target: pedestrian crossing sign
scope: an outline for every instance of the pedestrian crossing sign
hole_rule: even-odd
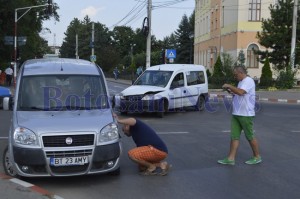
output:
[[[176,57],[176,49],[167,49],[166,52],[166,58],[169,59],[175,59]]]

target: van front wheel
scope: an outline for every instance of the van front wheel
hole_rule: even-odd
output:
[[[159,106],[163,109],[162,110],[158,110],[157,114],[159,118],[163,118],[165,114],[168,110],[168,103],[167,99],[164,99],[162,102],[161,106]]]
[[[199,96],[197,102],[196,107],[195,105],[195,110],[198,111],[203,111],[205,107],[205,98],[203,96]]]
[[[4,151],[3,156],[3,167],[6,174],[12,177],[18,178],[19,176],[16,171],[15,171],[11,162],[9,156],[8,146],[7,146]]]

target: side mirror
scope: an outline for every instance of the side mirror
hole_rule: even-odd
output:
[[[7,110],[5,111],[9,110],[12,110],[13,104],[13,98],[11,97],[4,97],[3,100],[3,110]]]

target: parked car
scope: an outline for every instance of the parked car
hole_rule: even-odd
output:
[[[208,82],[205,67],[201,65],[185,64],[165,64],[150,67],[129,87],[124,90],[118,95],[115,96],[115,106],[122,114],[130,113],[155,112],[161,117],[163,117],[165,112],[176,109],[181,109],[187,107],[193,107],[197,110],[203,111],[205,102],[208,96]]]
[[[0,86],[0,108],[3,108],[3,101],[5,97],[11,97],[11,92],[9,88],[4,87]]]
[[[49,59],[36,59],[26,61],[21,67],[18,75],[14,100],[13,113],[8,142],[8,148],[5,152],[3,161],[5,171],[8,175],[15,176],[35,177],[42,176],[70,176],[90,174],[105,173],[120,174],[120,157],[122,149],[119,136],[117,123],[113,115],[106,80],[100,67],[93,63],[84,60],[72,59],[53,58]]]

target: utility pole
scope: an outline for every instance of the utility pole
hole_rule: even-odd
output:
[[[92,42],[91,40],[92,44],[92,56],[94,56],[94,22],[92,22]]]
[[[295,69],[294,64],[295,58],[295,54],[296,38],[297,21],[297,20],[298,0],[295,0],[294,2],[293,19],[292,33],[291,50],[291,54],[290,58],[291,69],[293,70]]]
[[[152,4],[152,0],[148,0],[148,25],[149,31],[147,36],[146,51],[146,69],[150,67],[151,65],[150,60],[151,62],[151,20],[152,22],[151,18]]]
[[[75,56],[76,54],[76,59],[79,59],[78,52],[78,35],[76,32],[76,47],[75,52],[76,50]]]

